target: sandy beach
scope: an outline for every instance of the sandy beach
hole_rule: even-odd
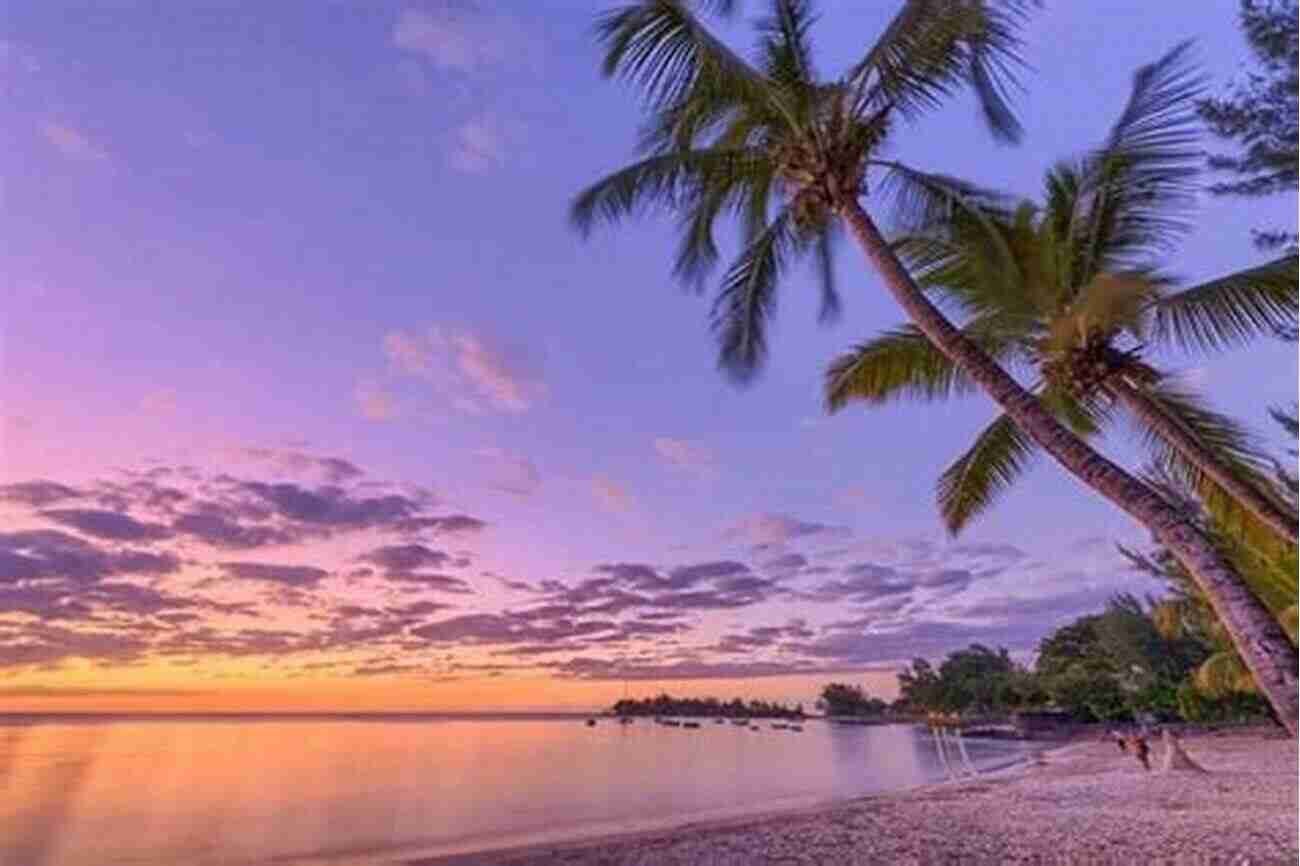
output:
[[[1185,749],[1207,772],[1160,772],[1164,747],[1156,744],[1152,772],[1143,771],[1135,759],[1094,735],[1043,751],[1038,759],[1008,771],[896,793],[866,797],[816,809],[591,840],[578,843],[413,861],[410,866],[540,866],[545,863],[578,866],[737,866],[744,864],[1121,864],[1293,864],[1297,862],[1297,743],[1270,730],[1191,734],[1184,741]]]

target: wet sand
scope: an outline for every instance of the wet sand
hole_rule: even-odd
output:
[[[830,866],[869,864],[1178,864],[1250,866],[1297,863],[1297,743],[1275,731],[1259,730],[1187,736],[1184,749],[1209,772],[1160,772],[1164,746],[1154,745],[1152,772],[1096,735],[1043,752],[1036,761],[999,773],[796,811],[705,823],[583,841],[411,861],[409,866],[543,866],[746,866],[750,864],[814,864]]]

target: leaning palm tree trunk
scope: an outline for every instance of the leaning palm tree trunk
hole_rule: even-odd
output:
[[[921,291],[856,199],[843,197],[835,207],[894,298],[929,340],[972,378],[1030,436],[1072,474],[1137,519],[1183,563],[1207,597],[1264,694],[1291,735],[1300,734],[1300,685],[1297,680],[1295,651],[1281,626],[1212,544],[1191,523],[1144,484],[1101,455],[1059,423],[1038,401],[945,318]]]
[[[1121,401],[1185,459],[1196,466],[1236,502],[1266,525],[1279,536],[1294,545],[1297,541],[1297,526],[1295,516],[1287,514],[1281,507],[1253,485],[1232,472],[1196,437],[1171,418],[1141,391],[1120,377],[1112,377],[1104,386],[1115,397]]]

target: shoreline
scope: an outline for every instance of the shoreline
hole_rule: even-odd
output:
[[[408,855],[395,861],[403,866],[582,866],[781,863],[814,864],[971,863],[1032,862],[1110,864],[1145,862],[1242,862],[1243,855],[1253,865],[1296,862],[1296,742],[1261,730],[1189,735],[1184,744],[1210,771],[1205,774],[1147,772],[1094,731],[1044,746],[1005,767],[963,779],[929,783],[905,789],[718,818],[663,822],[661,826],[426,856]],[[1152,754],[1158,766],[1164,750],[1158,744]]]
[[[532,834],[536,839],[486,848],[467,843],[465,850],[425,855],[408,855],[390,862],[392,866],[494,866],[513,863],[521,858],[527,863],[540,862],[537,857],[574,854],[584,850],[612,846],[634,846],[669,833],[709,833],[744,829],[767,821],[816,817],[843,807],[914,796],[930,791],[976,782],[1007,780],[1031,771],[1039,761],[1068,753],[1073,748],[1095,738],[1078,735],[1060,741],[1044,742],[1044,748],[1032,750],[1015,759],[981,772],[977,776],[931,782],[893,790],[844,798],[801,798],[797,805],[728,809],[682,818],[649,819],[633,829],[609,832],[599,829],[576,834],[562,832],[553,838],[545,838],[546,834]]]

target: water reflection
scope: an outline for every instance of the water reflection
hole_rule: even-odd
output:
[[[34,866],[92,866],[120,860],[141,864],[261,863],[271,859],[375,851],[395,854],[477,847],[585,832],[607,832],[666,822],[845,797],[939,780],[945,774],[928,731],[904,726],[856,727],[809,723],[803,733],[708,725],[699,730],[658,727],[644,720],[627,727],[606,723],[590,729],[573,720],[469,720],[432,717],[406,721],[316,719],[230,720],[124,720],[89,723],[0,724],[0,862]],[[972,761],[986,766],[1006,759],[1007,746],[968,742]]]

